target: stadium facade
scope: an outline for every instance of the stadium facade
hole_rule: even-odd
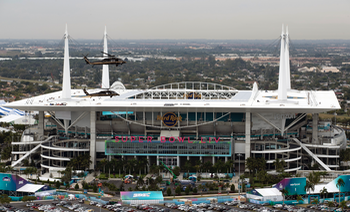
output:
[[[282,30],[278,90],[260,90],[255,82],[251,90],[237,90],[231,87],[207,82],[183,82],[167,84],[144,90],[126,89],[121,82],[116,82],[109,86],[108,66],[103,66],[102,89],[87,90],[90,94],[110,90],[120,94],[116,96],[88,96],[80,89],[71,89],[68,40],[68,33],[66,29],[62,91],[42,95],[9,103],[6,107],[29,111],[39,111],[39,123],[36,128],[23,134],[22,142],[13,142],[12,145],[19,145],[18,151],[13,151],[13,159],[12,166],[19,166],[22,160],[35,152],[40,152],[40,162],[42,169],[55,170],[64,169],[71,158],[81,154],[90,153],[92,162],[91,169],[95,167],[97,161],[106,158],[146,158],[152,163],[159,164],[159,160],[170,166],[182,166],[186,160],[199,160],[212,162],[234,160],[237,170],[239,161],[242,163],[240,167],[244,170],[244,159],[251,157],[262,157],[266,159],[269,172],[275,172],[274,162],[277,158],[286,161],[284,171],[293,172],[309,164],[318,163],[321,169],[330,171],[339,168],[339,151],[347,145],[344,130],[327,122],[320,122],[317,114],[341,108],[333,91],[294,90],[291,88],[289,58],[289,32]],[[51,113],[51,118],[45,119],[44,112]],[[308,121],[307,114],[312,114],[312,121]],[[107,43],[105,42],[103,51],[107,52]]]

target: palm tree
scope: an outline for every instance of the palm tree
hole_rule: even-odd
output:
[[[112,168],[112,173],[116,174],[115,173],[115,167],[117,166],[117,162],[119,162],[114,158],[112,158],[110,162],[113,169]]]
[[[288,190],[284,188],[283,189],[279,191],[282,193],[283,199],[283,206],[284,204],[285,198],[288,194]]]
[[[318,204],[319,202],[320,201],[316,198],[312,200],[314,201],[310,202],[313,204]]]
[[[323,204],[325,201],[325,196],[328,195],[328,192],[326,188],[324,186],[323,189],[320,190],[320,193],[323,198]]]
[[[199,176],[198,173],[201,169],[202,165],[202,161],[198,160],[197,159],[195,167],[196,171],[196,175]]]
[[[104,158],[100,161],[100,165],[103,166],[103,171],[105,174],[105,166],[107,165],[108,161],[107,162],[106,158]]]
[[[300,195],[299,195],[297,195],[297,200],[299,203],[304,200],[303,199]]]
[[[205,162],[203,165],[203,168],[206,172],[207,174],[209,169],[210,170],[212,167],[212,163],[208,161],[209,162]]]
[[[230,173],[228,172],[232,173],[232,169],[234,162],[233,160],[229,160],[225,162],[224,166],[226,170],[226,173]]]
[[[343,211],[345,210],[343,209],[347,207],[347,202],[345,200],[343,201],[339,204],[339,206],[342,210]]]
[[[305,188],[304,186],[305,191],[309,191],[309,196],[311,194],[311,190],[315,191],[314,190],[315,188],[315,184],[314,184],[308,180],[306,182]]]
[[[224,162],[222,160],[218,160],[214,165],[215,168],[218,175],[218,171],[219,172],[221,173],[223,168],[224,168]]]
[[[336,185],[339,190],[339,205],[340,203],[340,199],[341,187],[345,186],[345,183],[343,179],[341,178],[339,178],[336,184]]]
[[[334,207],[335,206],[334,202],[330,201],[327,203],[328,208],[329,207]]]
[[[187,169],[187,177],[189,177],[189,170],[192,166],[190,160],[187,160],[185,163],[184,168],[186,172]]]

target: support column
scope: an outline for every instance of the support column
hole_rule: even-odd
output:
[[[250,151],[251,145],[250,147],[251,142],[250,144],[251,128],[251,114],[250,112],[246,112],[245,123],[245,159],[249,158],[250,156]]]
[[[44,135],[44,111],[39,111],[39,115],[38,126],[38,131],[39,137]]]
[[[225,164],[228,160],[228,157],[225,157]]]
[[[187,156],[187,160],[189,160],[189,156]]]
[[[147,163],[148,161],[147,168],[147,172],[150,172],[150,159],[148,155],[147,156]]]
[[[318,142],[318,120],[319,116],[318,118],[318,113],[313,113],[312,116],[313,119],[312,124],[312,142],[313,144],[317,144]]]
[[[177,167],[180,167],[180,158],[181,157],[177,156]]]
[[[90,165],[90,169],[94,169],[96,164],[96,113],[95,111],[91,111],[90,114],[90,154],[92,163]]]
[[[212,156],[212,163],[214,166],[215,162],[215,158],[216,157]]]
[[[156,163],[158,167],[159,165],[159,156],[157,154],[157,158]]]

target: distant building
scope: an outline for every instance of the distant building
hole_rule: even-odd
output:
[[[333,72],[331,73],[336,73],[340,72],[339,69],[338,69],[335,67],[324,67],[326,66],[322,67],[322,68],[321,72],[326,73]]]

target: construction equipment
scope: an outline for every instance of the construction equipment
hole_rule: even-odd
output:
[[[158,161],[160,161],[163,166],[170,172],[168,173],[170,173],[174,176],[169,180],[171,181],[166,181],[167,186],[168,185],[172,184],[170,183],[173,182],[176,178],[177,180],[177,176],[172,172],[170,168],[163,163],[159,158]]]

